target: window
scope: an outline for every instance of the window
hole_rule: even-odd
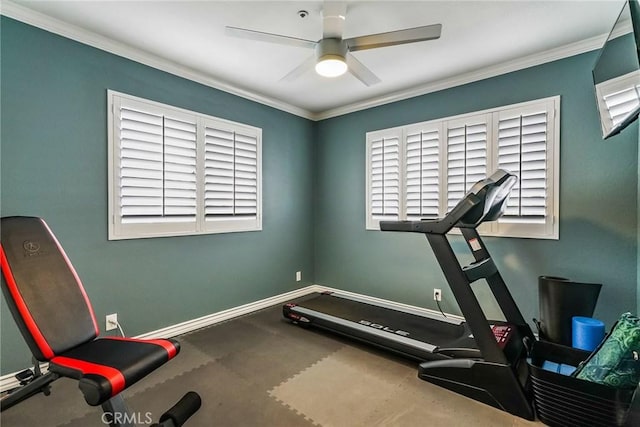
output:
[[[109,239],[121,239],[261,230],[261,129],[149,101],[108,90],[109,141]]]
[[[559,117],[560,97],[553,97],[540,100],[473,113],[367,133],[367,229],[378,230],[380,220],[412,220],[441,218],[459,202],[475,182],[486,177],[500,167],[516,175],[519,179],[510,196],[505,214],[499,221],[482,225],[481,231],[484,235],[558,239],[558,217]]]

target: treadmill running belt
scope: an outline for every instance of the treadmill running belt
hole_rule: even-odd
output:
[[[407,332],[403,336],[439,347],[443,346],[450,347],[452,343],[456,342],[461,339],[467,343],[466,347],[469,347],[469,343],[473,344],[473,339],[466,339],[470,333],[464,324],[455,324],[441,321],[418,315],[395,310],[328,294],[319,294],[315,297],[299,303],[299,306],[356,323],[365,324],[369,323],[385,327],[391,330]]]

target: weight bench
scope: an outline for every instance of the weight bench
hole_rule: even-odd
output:
[[[104,412],[102,420],[112,426],[134,426],[137,416],[129,412],[120,393],[177,355],[180,349],[179,342],[169,339],[144,340],[114,337],[98,338],[99,330],[93,309],[77,274],[59,243],[43,219],[31,217],[7,217],[0,220],[0,262],[3,275],[2,290],[11,312],[33,355],[35,367],[34,372],[27,371],[21,377],[23,385],[2,399],[0,409],[4,410],[40,392],[49,395],[51,383],[60,377],[76,379],[87,403],[92,406],[101,405]],[[162,415],[157,426],[168,427],[180,426],[199,409],[201,402],[197,392],[188,392],[176,405]],[[42,375],[37,362],[48,362],[48,372]]]

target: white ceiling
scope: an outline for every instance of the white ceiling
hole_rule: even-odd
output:
[[[356,52],[355,56],[383,81],[368,88],[349,73],[334,79],[321,78],[311,70],[292,83],[279,80],[311,54],[307,49],[229,37],[224,30],[226,25],[314,40],[320,39],[322,34],[321,1],[46,1],[4,0],[2,7],[3,14],[165,70],[310,118],[322,118],[427,92],[594,49],[601,45],[623,5],[624,0],[577,1],[348,1],[344,38],[438,23],[443,25],[441,38],[437,40]],[[301,20],[298,10],[308,10],[309,16]]]

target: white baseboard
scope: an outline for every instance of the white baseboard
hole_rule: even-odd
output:
[[[360,294],[320,285],[314,284],[309,286],[222,311],[142,334],[135,337],[140,339],[163,338],[170,338],[190,332],[244,315],[315,292],[331,291],[342,295],[354,297],[374,304],[379,303],[389,306],[440,316],[440,312],[433,310]],[[4,392],[19,386],[19,382],[14,378],[19,371],[0,376],[0,392]],[[464,320],[462,317],[447,313],[448,318]],[[47,364],[41,364],[42,373],[47,373]]]
[[[158,338],[169,338],[194,331],[209,326],[263,309],[293,299],[315,292],[319,292],[325,289],[316,285],[311,285],[306,287],[236,307],[201,317],[137,336],[135,338],[145,339]]]
[[[345,296],[356,298],[365,302],[378,305],[389,306],[389,307],[410,312],[422,313],[428,316],[434,316],[441,317],[442,313],[439,311],[393,301],[366,295],[342,290],[320,285],[313,285],[319,290],[313,291],[316,292],[329,291],[338,293]],[[464,317],[449,313],[445,313],[447,318],[455,320],[464,321]]]

